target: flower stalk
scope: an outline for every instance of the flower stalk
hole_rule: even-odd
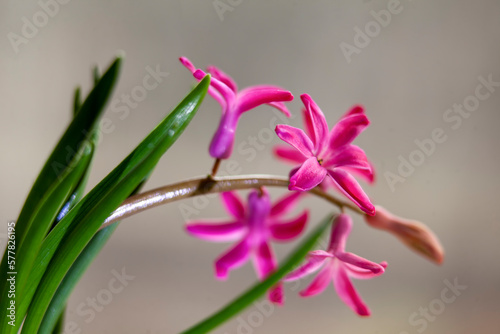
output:
[[[257,188],[264,186],[273,187],[281,187],[288,188],[289,184],[288,177],[269,175],[242,175],[234,177],[217,177],[207,176],[199,177],[165,186],[132,196],[122,203],[104,222],[100,228],[101,229],[115,222],[151,208],[183,199],[196,196],[229,191]],[[315,187],[308,192],[323,199],[341,208],[348,208],[357,213],[364,214],[358,207],[348,202],[343,201],[325,192],[319,187]]]

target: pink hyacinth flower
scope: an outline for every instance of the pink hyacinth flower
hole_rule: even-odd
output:
[[[290,118],[290,113],[283,102],[292,101],[294,96],[288,91],[276,86],[264,85],[251,86],[239,91],[236,84],[232,78],[215,66],[210,66],[206,69],[211,75],[211,81],[208,93],[221,105],[222,111],[222,116],[218,127],[210,144],[209,152],[212,157],[220,159],[226,159],[230,157],[234,145],[235,133],[240,116],[247,111],[263,104],[267,104],[277,109]],[[200,69],[196,69],[192,63],[185,57],[181,57],[180,60],[182,64],[192,72],[194,77],[198,80],[204,79],[205,73]]]
[[[222,194],[223,203],[232,218],[230,221],[217,223],[206,221],[189,222],[186,227],[188,233],[198,238],[209,241],[216,242],[237,241],[235,246],[219,257],[215,262],[215,274],[217,278],[222,280],[227,279],[230,270],[240,267],[252,256],[255,269],[260,280],[264,279],[277,268],[276,258],[270,245],[270,241],[289,241],[299,236],[304,229],[308,218],[307,210],[297,217],[292,219],[284,219],[282,216],[291,210],[301,196],[301,193],[295,192],[282,198],[272,205],[266,189],[261,193],[257,190],[253,190],[249,193],[247,206],[244,204],[234,192],[226,192]],[[281,283],[269,291],[269,298],[273,303],[283,304],[283,288]]]
[[[319,270],[320,272],[307,288],[299,293],[303,297],[308,297],[316,295],[324,291],[332,280],[335,289],[341,300],[360,316],[366,316],[370,315],[370,311],[356,291],[350,280],[350,277],[360,279],[369,279],[383,274],[387,265],[386,261],[378,264],[365,259],[344,250],[347,238],[352,228],[352,221],[349,215],[341,214],[335,219],[332,229],[328,251],[318,250],[309,253],[306,263],[286,276],[284,281],[291,281],[300,279]]]
[[[328,175],[338,189],[365,212],[370,215],[375,215],[375,207],[354,177],[349,173],[354,172],[372,182],[374,177],[372,165],[368,160],[363,150],[357,146],[350,143],[369,125],[369,121],[364,112],[362,107],[358,106],[350,111],[329,131],[327,122],[323,113],[309,95],[303,94],[301,98],[305,106],[305,126],[307,133],[300,129],[288,125],[278,124],[275,130],[279,138],[291,145],[293,149],[281,148],[275,151],[280,157],[302,164],[291,172],[289,190],[307,191],[321,184]]]
[[[279,159],[287,163],[295,165],[299,164],[303,162],[303,157],[297,150],[286,145],[276,145],[273,149],[273,154]],[[370,184],[375,183],[375,170],[372,163],[368,160],[371,166],[371,171],[364,169],[351,168],[348,166],[344,166],[343,168],[360,177]],[[304,107],[302,110],[302,116],[305,133],[311,138],[315,137],[309,124],[310,120],[309,111]],[[344,114],[340,119],[341,120],[349,116],[359,113],[363,113],[364,108],[360,105],[354,105],[351,109]],[[325,178],[319,185],[324,191],[330,187],[338,188],[330,178]]]
[[[376,206],[376,212],[375,216],[365,216],[365,219],[368,224],[378,229],[384,230],[396,236],[409,247],[420,254],[426,257],[430,260],[438,264],[442,263],[444,259],[444,250],[439,240],[433,232],[424,224],[420,222],[399,217],[394,215],[384,208],[380,206]]]

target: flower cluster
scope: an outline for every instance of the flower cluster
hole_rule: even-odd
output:
[[[234,192],[226,192],[221,195],[223,204],[231,217],[229,221],[210,221],[204,220],[187,222],[186,231],[194,237],[213,242],[235,242],[234,246],[215,260],[215,277],[223,280],[228,278],[229,271],[238,268],[252,258],[258,279],[263,280],[277,269],[277,261],[270,242],[285,242],[297,239],[307,226],[308,210],[291,219],[285,217],[299,202],[303,194],[317,187],[325,193],[331,187],[356,205],[348,207],[364,215],[368,225],[393,233],[408,245],[437,263],[442,262],[443,252],[438,240],[424,225],[396,217],[383,208],[374,205],[354,176],[358,177],[371,184],[375,179],[374,167],[362,149],[352,143],[370,124],[362,106],[356,105],[343,115],[330,130],[325,115],[309,94],[302,94],[304,130],[284,124],[277,125],[275,131],[278,137],[289,145],[280,145],[274,148],[274,155],[281,160],[295,165],[289,174],[289,193],[272,204],[268,191],[263,187],[250,191],[246,203]],[[319,270],[319,274],[300,295],[304,297],[314,296],[324,291],[331,280],[341,300],[359,315],[366,316],[371,313],[356,291],[349,278],[367,279],[383,274],[387,266],[386,262],[376,263],[345,251],[346,242],[353,225],[351,217],[342,211],[345,207],[341,205],[342,213],[334,218],[328,249],[311,251],[304,264],[286,276],[284,282],[300,279]],[[229,158],[233,150],[236,129],[240,116],[245,112],[263,104],[270,105],[290,117],[290,113],[284,103],[293,100],[292,93],[276,86],[264,85],[252,86],[239,91],[233,79],[215,66],[208,66],[207,71],[211,76],[209,94],[221,105],[222,113],[218,127],[209,146],[209,154],[216,159],[216,165],[223,159]],[[270,289],[268,297],[273,303],[284,304],[283,282]],[[182,57],[180,61],[193,75],[197,80],[201,80],[207,73],[197,68],[186,58]],[[209,178],[215,177],[216,168]]]

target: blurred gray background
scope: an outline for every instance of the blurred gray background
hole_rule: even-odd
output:
[[[0,91],[2,172],[0,176],[2,233],[10,219],[15,221],[23,202],[43,163],[69,122],[73,89],[80,84],[86,94],[91,86],[90,70],[96,63],[103,70],[118,52],[126,55],[120,79],[113,98],[119,100],[142,84],[148,66],[170,74],[126,115],[109,107],[106,114],[113,128],[102,136],[89,186],[96,184],[182,99],[195,81],[176,59],[187,55],[198,67],[216,64],[236,79],[240,87],[264,83],[280,85],[292,91],[297,98],[289,107],[297,116],[301,107],[299,94],[307,92],[317,101],[331,125],[354,103],[363,103],[373,124],[356,141],[373,161],[379,174],[375,187],[363,186],[375,202],[404,217],[410,217],[427,223],[441,239],[446,251],[445,263],[439,267],[414,254],[391,236],[366,226],[360,216],[354,216],[355,226],[346,249],[374,261],[389,261],[385,275],[369,281],[353,282],[372,311],[371,318],[361,319],[339,300],[332,287],[316,298],[301,299],[296,285],[286,285],[286,307],[270,309],[266,303],[252,307],[214,333],[498,333],[500,329],[498,240],[499,134],[500,87],[490,87],[493,92],[464,116],[449,110],[455,104],[471,103],[481,78],[500,82],[500,1],[485,1],[391,1],[219,1],[72,1],[47,8],[48,16],[37,1],[5,1],[0,4]],[[214,312],[257,280],[250,264],[231,273],[229,280],[221,283],[213,278],[213,260],[231,245],[207,243],[188,236],[183,230],[185,219],[178,204],[170,204],[125,220],[81,281],[68,304],[68,333],[176,333]],[[212,163],[206,151],[220,114],[220,107],[208,97],[190,127],[161,161],[147,185],[147,189],[207,173]],[[266,140],[275,114],[270,107],[261,107],[242,116],[236,144],[248,149],[250,137],[261,137],[255,159],[236,150],[231,159],[239,164],[242,173],[287,174],[290,167],[272,159],[270,152],[279,139]],[[392,190],[384,175],[389,172],[397,174],[401,158],[417,157],[415,140],[430,139],[435,128],[441,128],[447,138]],[[208,202],[187,200],[182,203],[196,210],[191,219],[226,217],[217,198]],[[312,218],[308,230],[333,208],[311,196],[295,212],[310,207]],[[107,294],[114,271],[134,276],[119,293]],[[443,303],[441,295],[449,281],[467,287],[451,303]],[[395,12],[381,24],[376,23],[374,14],[389,8]],[[281,260],[294,244],[275,246]],[[341,49],[348,44],[358,49],[347,58]],[[364,41],[354,38],[367,28],[372,37]],[[300,126],[300,116],[288,122]],[[272,191],[273,197],[284,193],[282,189]],[[92,299],[98,300],[94,309],[90,304]],[[36,31],[26,26],[37,23]]]

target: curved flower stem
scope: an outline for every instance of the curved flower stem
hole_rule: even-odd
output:
[[[263,186],[274,187],[283,187],[287,188],[289,184],[289,179],[281,176],[267,175],[243,175],[235,177],[220,177],[204,176],[188,180],[158,188],[142,193],[130,197],[105,220],[100,229],[101,229],[113,223],[153,207],[191,197],[202,195],[243,189],[258,188]],[[328,201],[341,209],[348,208],[360,214],[365,214],[359,209],[350,203],[338,199],[326,193],[318,187],[309,190],[309,192]]]
[[[212,168],[212,171],[210,175],[213,178],[216,174],[217,172],[221,162],[221,159],[217,158],[216,157],[214,164]]]

